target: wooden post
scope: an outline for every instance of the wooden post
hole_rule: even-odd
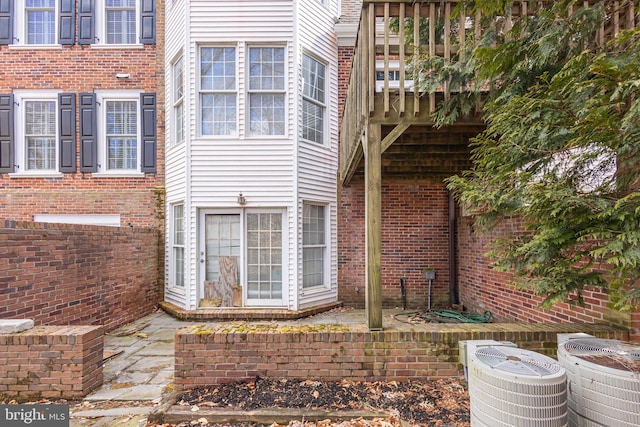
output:
[[[382,291],[381,270],[381,129],[380,125],[369,125],[367,129],[367,137],[365,155],[365,176],[366,194],[365,198],[366,242],[366,304],[367,324],[370,331],[382,330],[382,302],[381,295]]]

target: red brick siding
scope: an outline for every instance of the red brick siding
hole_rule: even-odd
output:
[[[479,312],[490,309],[498,320],[540,323],[544,322],[559,323],[608,323],[630,328],[632,318],[630,314],[622,314],[607,307],[608,298],[606,294],[598,290],[585,291],[585,307],[572,306],[566,303],[556,304],[551,310],[542,310],[539,306],[542,299],[529,292],[518,290],[509,285],[512,279],[512,274],[494,271],[490,266],[490,260],[483,255],[487,250],[486,246],[490,241],[490,237],[475,232],[472,217],[461,217],[458,221],[458,276],[461,301],[470,311]],[[512,218],[504,220],[493,235],[499,236],[509,232],[522,232],[521,221]],[[640,327],[638,313],[635,313],[635,332],[632,336],[639,339],[637,332]]]
[[[0,94],[26,89],[55,90],[74,93],[113,90],[133,90],[156,93],[158,118],[157,134],[157,174],[145,174],[145,178],[95,178],[89,173],[65,173],[62,178],[11,178],[6,174],[0,174],[0,218],[14,220],[32,220],[32,214],[120,214],[123,227],[129,224],[141,227],[159,227],[163,224],[158,219],[163,210],[157,206],[155,188],[164,186],[164,98],[163,77],[164,61],[161,47],[146,45],[140,48],[128,49],[98,49],[88,46],[72,45],[50,50],[17,49],[10,46],[0,46]],[[158,2],[157,21],[157,40],[162,40],[164,31],[163,2]],[[116,80],[115,73],[127,73],[131,75],[130,79]],[[77,156],[81,153],[77,142]]]
[[[39,327],[17,334],[0,335],[0,395],[24,399],[53,398],[81,398],[103,384],[103,349],[104,331],[102,327],[84,326],[67,327],[61,326]]]
[[[178,331],[175,338],[175,385],[177,390],[228,382],[247,380],[260,376],[274,378],[340,380],[345,379],[359,381],[430,379],[460,376],[458,340],[468,339],[489,339],[514,342],[521,347],[551,355],[557,351],[557,333],[576,332],[577,328],[573,325],[537,329],[528,325],[503,325],[497,330],[490,325],[438,325],[434,328],[373,332],[363,331],[364,326],[353,326],[339,332],[276,331],[260,332],[232,332],[226,326],[217,331],[214,326],[201,325],[194,328],[184,328]],[[589,333],[605,338],[627,339],[626,333],[605,327],[592,327]]]
[[[107,331],[137,319],[151,312],[162,297],[159,270],[159,231],[151,229],[80,226],[5,221],[0,231],[0,318],[32,318],[37,325],[75,325],[82,324],[103,325]]]
[[[406,286],[407,303],[409,308],[427,308],[428,284],[422,271],[427,266],[435,269],[436,278],[432,283],[432,307],[443,307],[449,305],[448,248],[448,193],[443,183],[392,181],[383,179],[382,186],[382,288],[383,306],[388,308],[401,306],[400,277],[407,277]],[[364,182],[356,178],[348,186],[340,189],[338,250],[339,256],[339,299],[349,306],[364,307],[365,271],[365,223]]]

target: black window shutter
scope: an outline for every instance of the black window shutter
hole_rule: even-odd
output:
[[[62,93],[58,95],[59,120],[58,127],[58,135],[60,142],[59,158],[60,170],[62,172],[72,173],[76,172],[76,128],[75,124],[76,102],[75,94],[71,93]]]
[[[85,45],[94,43],[95,29],[94,30],[95,12],[95,0],[78,0],[78,44]]]
[[[75,29],[75,0],[59,0],[59,29],[58,42],[63,45],[73,45],[75,37],[74,31]]]
[[[14,0],[0,0],[0,45],[4,45],[13,44],[13,6]]]
[[[156,109],[156,93],[143,93],[140,95],[141,111],[142,156],[141,163],[141,171],[155,173],[156,169],[157,130]]]
[[[97,125],[96,120],[97,116],[96,107],[96,95],[93,93],[79,93],[80,112],[79,116],[80,120],[80,172],[98,172],[97,157]]]
[[[155,0],[141,0],[140,27],[140,43],[145,44],[155,44],[156,40],[156,33],[155,29],[156,25],[156,13]]]
[[[9,173],[14,172],[14,109],[13,94],[0,95],[0,173]]]

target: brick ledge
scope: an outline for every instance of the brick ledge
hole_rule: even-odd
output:
[[[190,310],[186,310],[176,306],[168,302],[164,301],[159,303],[159,307],[172,316],[180,320],[189,321],[208,321],[231,320],[295,320],[319,314],[332,309],[342,307],[343,303],[340,301],[297,311],[284,309],[256,308],[217,308]]]

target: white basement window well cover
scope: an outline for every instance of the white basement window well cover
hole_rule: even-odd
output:
[[[90,225],[120,227],[120,214],[74,214],[76,215],[68,214],[34,214],[34,222],[58,223],[65,224]]]

